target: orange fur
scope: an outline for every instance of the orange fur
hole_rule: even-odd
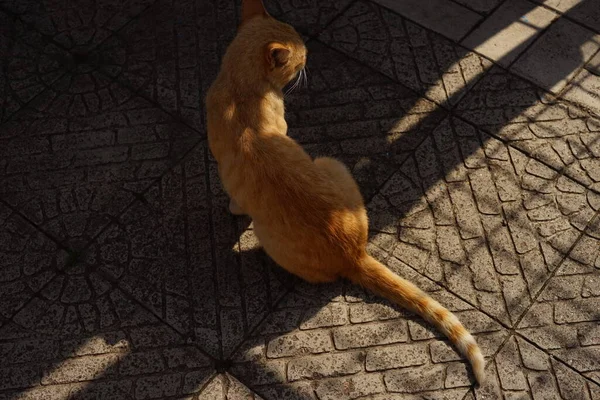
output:
[[[395,274],[366,253],[368,234],[368,219],[359,188],[347,168],[339,161],[329,158],[312,159],[295,141],[286,136],[287,126],[284,117],[283,87],[298,76],[306,61],[306,49],[302,40],[293,28],[270,17],[259,0],[246,0],[243,5],[243,20],[237,35],[224,56],[220,72],[207,95],[208,138],[211,151],[218,163],[219,172],[224,188],[231,198],[230,209],[233,214],[248,214],[253,220],[255,232],[265,251],[282,267],[310,282],[328,282],[345,277],[421,315],[444,333],[472,363],[476,378],[480,384],[484,376],[484,359],[474,340],[454,315],[414,285]]]

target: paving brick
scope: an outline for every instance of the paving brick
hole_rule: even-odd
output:
[[[480,25],[461,42],[465,46],[487,56],[505,67],[509,66],[526,48],[536,37],[540,31],[547,27],[559,15],[542,7],[536,7],[525,1],[514,0],[504,3],[497,9]]]
[[[99,284],[102,279],[93,273],[86,282],[96,282],[91,287],[94,297],[78,298],[76,302],[64,302],[62,293],[69,288],[68,282],[58,276],[14,316],[13,321],[0,328],[0,356],[5,361],[1,390],[21,388],[23,396],[31,391],[41,398],[45,395],[39,386],[43,385],[54,393],[61,393],[62,387],[69,387],[71,393],[82,398],[130,398],[135,395],[141,398],[161,398],[168,395],[182,395],[181,373],[195,374],[197,386],[189,393],[196,393],[210,375],[211,361],[187,343],[183,337],[160,321],[109,283]],[[198,357],[192,362],[180,362],[181,355],[195,353]],[[68,276],[79,277],[71,271]],[[30,351],[36,349],[45,351]]]
[[[27,218],[59,239],[73,246],[83,246],[95,236],[134,199],[133,193],[140,193],[179,159],[198,139],[196,134],[150,103],[104,78],[97,71],[64,76],[12,117],[11,124],[20,134],[14,137],[3,135],[8,152],[3,158],[7,164],[0,178],[3,183],[1,193],[4,199],[23,213]],[[86,93],[106,93],[108,97],[97,110],[86,107],[76,115],[64,105],[82,96],[75,88],[76,77],[94,75],[93,86],[86,89]],[[116,143],[113,130],[121,128],[142,128],[147,132],[145,143],[134,146]],[[50,138],[53,148],[39,146],[40,135]],[[18,149],[24,146],[37,149],[36,153],[25,156]],[[42,124],[53,128],[46,134],[36,128]],[[144,157],[140,157],[137,146],[146,146]],[[156,117],[151,120],[141,117],[145,112]],[[148,149],[160,147],[160,151],[149,154]],[[24,183],[18,186],[4,183],[18,181]],[[75,153],[71,146],[79,147]]]
[[[600,96],[597,94],[600,87],[600,78],[597,73],[591,73],[587,70],[583,69],[577,74],[565,89],[563,97],[568,100],[576,103],[591,111],[595,116],[600,116]]]
[[[497,370],[499,379],[492,373],[484,386],[475,389],[475,399],[483,399],[492,396],[504,396],[504,398],[512,398],[535,399],[540,395],[546,398],[568,399],[573,398],[589,398],[586,391],[593,390],[595,385],[582,377],[564,364],[552,358],[546,353],[519,337],[512,337],[506,343],[490,366],[491,372]]]
[[[379,375],[375,374],[357,374],[350,377],[339,378],[320,382],[317,385],[315,391],[320,400],[331,400],[354,399],[369,395],[385,392],[385,386]]]
[[[347,324],[348,320],[347,310],[345,306],[341,304],[331,304],[331,305],[318,309],[311,309],[306,312],[303,321],[300,325],[300,329],[311,329],[323,327],[329,327]]]
[[[594,327],[598,318],[598,306],[596,293],[586,288],[586,283],[594,280],[598,274],[596,269],[593,265],[597,251],[597,240],[585,234],[580,241],[583,247],[580,252],[574,251],[573,258],[569,258],[560,268],[547,284],[544,290],[540,295],[538,300],[539,304],[528,312],[519,326],[520,332],[528,338],[578,371],[593,374],[600,366],[593,362],[596,351]]]
[[[321,330],[313,330],[309,331],[292,333],[279,337],[269,342],[267,346],[267,357],[276,358],[311,353],[317,354],[332,350],[333,344],[328,331]]]
[[[449,4],[436,1],[429,3],[424,7],[420,4],[415,2],[398,3],[386,0],[378,0],[377,3],[387,7],[409,19],[410,19],[432,30],[440,33],[456,41],[463,37],[482,17],[467,9],[455,4]]]
[[[262,398],[232,376],[229,374],[221,374],[214,377],[206,387],[202,391],[200,395],[201,398],[214,399],[228,399],[262,400]]]
[[[58,271],[64,267],[67,254],[41,232],[12,210],[4,205],[0,204],[0,268],[0,327],[11,317],[38,291],[53,278]]]
[[[389,305],[376,303],[359,303],[351,305],[350,310],[350,321],[353,323],[358,323],[397,318],[401,314]]]
[[[352,5],[320,34],[319,39],[339,50],[366,63],[376,69],[421,93],[427,92],[428,96],[440,104],[455,104],[462,95],[466,87],[470,87],[489,66],[489,62],[437,34],[426,30],[386,8],[360,1]],[[427,13],[423,6],[413,7],[390,2],[379,2],[393,9],[400,7],[407,17],[414,20],[413,13],[424,18],[437,18],[443,16],[444,12]],[[475,13],[466,10],[462,15],[464,24],[452,24],[453,33],[460,35],[460,27],[468,26],[481,18]],[[461,6],[444,3],[443,11],[449,10],[453,15]],[[449,24],[437,24],[433,30],[442,29],[444,34],[453,35],[448,30]],[[473,16],[470,21],[467,16]]]
[[[429,390],[434,390],[443,388],[444,384],[444,367],[422,367],[420,368],[412,368],[404,370],[397,370],[386,372],[384,376],[386,386],[390,391],[395,392],[414,393]]]
[[[504,147],[503,156],[490,158],[484,150],[475,156],[462,153],[462,164],[469,171],[464,180],[445,183],[424,183],[422,179],[412,181],[410,171],[406,176],[398,174],[391,179],[381,193],[402,217],[398,221],[400,243],[394,250],[394,256],[432,279],[445,284],[498,319],[508,324],[517,319],[530,306],[534,293],[538,292],[551,272],[568,252],[596,211],[585,198],[592,191],[519,151],[497,142],[496,149]],[[444,186],[448,187],[449,197],[457,222],[447,221],[447,225],[432,224],[435,196],[444,192]],[[451,124],[446,136],[475,138],[480,143],[485,135],[462,122]],[[594,242],[584,237],[571,254],[574,259],[588,263],[595,257]],[[428,169],[443,170],[442,158],[424,141],[427,157],[417,158],[417,165],[422,158]],[[417,195],[401,190],[421,183],[424,187],[421,200],[411,200]],[[442,144],[445,150],[458,147],[458,143],[449,141]],[[471,170],[464,160],[470,156],[477,161]],[[486,206],[480,211],[477,200],[483,201],[483,193],[487,195]]]
[[[312,157],[330,156],[340,159],[350,168],[365,198],[370,199],[390,176],[426,136],[436,127],[443,115],[432,102],[420,98],[413,91],[371,70],[339,52],[312,40],[308,45],[308,65],[311,75],[306,88],[297,88],[286,103],[286,114],[290,136],[301,143]]]
[[[319,378],[334,377],[352,374],[363,370],[364,353],[347,353],[318,355],[306,357],[296,358],[288,363],[287,376],[290,381],[293,381],[310,378]]]
[[[366,371],[374,371],[395,368],[409,367],[421,365],[429,362],[429,358],[428,349],[426,344],[402,344],[375,348],[368,351],[366,357]]]
[[[444,388],[445,376],[441,376],[442,381],[440,389],[417,387],[393,373],[407,373],[411,370],[428,370],[441,368],[442,374],[452,363],[440,362],[434,365],[431,361],[429,347],[439,341],[440,332],[433,328],[428,332],[433,334],[419,336],[415,328],[411,328],[411,340],[420,339],[419,342],[409,343],[407,326],[424,326],[421,322],[403,311],[391,319],[381,321],[377,320],[367,323],[353,323],[351,318],[342,326],[335,326],[325,329],[295,330],[289,333],[266,333],[259,328],[244,344],[234,359],[233,371],[266,399],[277,399],[285,394],[294,398],[312,398],[314,392],[319,399],[352,399],[374,394],[394,399],[394,394],[411,391],[426,395],[451,398],[464,396],[468,382],[471,376],[456,366],[452,367],[452,388]],[[484,317],[465,303],[393,258],[389,258],[391,269],[431,292],[433,296],[453,310],[457,310],[457,316],[476,335],[487,356],[494,353],[507,335],[496,323]],[[272,326],[270,319],[278,320],[280,315],[295,315],[290,309],[304,310],[308,304],[321,304],[321,308],[337,307],[348,309],[365,304],[376,304],[378,297],[348,284],[317,288],[302,284],[292,292],[292,298],[285,298],[281,304],[285,307],[269,316],[263,325]],[[289,349],[272,359],[265,347],[265,340],[270,346],[289,345]],[[326,344],[332,337],[335,347],[314,349],[324,340]],[[453,359],[463,360],[452,349]],[[310,337],[309,332],[319,336]]]
[[[403,309],[346,282],[312,286],[292,278],[263,254],[248,218],[231,217],[213,158],[202,144],[194,147],[204,136],[202,97],[217,72],[219,59],[234,32],[240,9],[232,4],[157,1],[145,11],[146,3],[125,2],[102,11],[97,3],[65,12],[65,5],[10,1],[0,16],[0,198],[0,336],[0,358],[9,362],[1,371],[0,398],[201,398],[271,400],[466,398],[473,378],[469,366],[438,331]],[[312,156],[333,155],[350,167],[368,203],[371,228],[368,251],[395,272],[420,286],[452,311],[476,337],[485,357],[495,355],[508,334],[499,321],[511,328],[527,309],[517,333],[490,363],[491,397],[593,398],[599,374],[596,316],[599,223],[590,220],[600,209],[597,134],[600,126],[592,111],[558,101],[529,84],[494,68],[475,84],[491,64],[435,33],[412,23],[388,8],[365,2],[266,2],[271,14],[295,25],[304,35],[317,35],[329,45],[308,42],[310,82],[285,98],[290,136],[302,144]],[[496,0],[464,3],[475,20],[498,4]],[[438,105],[455,106],[467,88],[472,89],[456,111],[476,125],[445,115]],[[212,359],[231,359],[230,374],[215,374]],[[72,261],[58,248],[88,248]],[[469,400],[488,392],[477,389]],[[490,135],[512,142],[511,148]],[[420,98],[412,89],[438,102]]]
[[[407,329],[405,321],[392,321],[375,324],[354,325],[347,327],[341,327],[333,329],[333,338],[336,349],[342,349],[366,347],[371,345],[403,342],[407,341]]]
[[[565,175],[588,187],[595,183],[594,170],[595,161],[584,161],[597,159],[590,146],[579,144],[583,138],[587,143],[597,143],[596,132],[588,127],[593,123],[593,114],[580,107],[566,104],[559,100],[552,99],[548,102],[542,102],[539,98],[539,89],[515,76],[493,68],[473,89],[457,107],[460,114],[489,133],[508,141],[532,157],[545,163],[558,171],[563,171]],[[529,99],[518,104],[515,100],[509,104],[501,101],[514,91],[505,89],[515,85],[521,87],[520,92]],[[493,83],[499,76],[507,80],[504,86],[494,88]],[[582,165],[589,163],[587,171]],[[490,119],[497,112],[498,118]],[[566,112],[570,109],[577,111]]]
[[[565,87],[566,81],[572,77],[578,68],[587,62],[594,54],[599,47],[594,42],[594,32],[565,19],[560,19],[548,29],[530,49],[516,61],[512,68],[514,72],[530,79],[537,83],[546,90],[557,93]],[[542,66],[550,60],[553,60],[555,67],[551,70]],[[537,73],[532,72],[537,68]]]

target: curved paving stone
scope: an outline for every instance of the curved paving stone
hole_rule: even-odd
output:
[[[270,262],[256,247],[256,240],[245,222],[230,215],[227,209],[228,201],[217,180],[216,165],[210,165],[211,193],[207,188],[206,148],[198,145],[187,158],[148,190],[142,201],[136,202],[100,235],[92,253],[96,258],[92,264],[158,316],[216,358],[225,357],[242,341],[244,337],[265,315],[287,289],[280,281],[281,267],[274,272]]]
[[[230,42],[234,37],[239,18],[239,11],[234,2],[213,1],[193,2],[178,0],[173,2],[161,0],[157,2],[138,19],[116,33],[103,44],[98,52],[104,71],[130,87],[140,90],[167,110],[183,117],[192,127],[201,128],[204,111],[204,97],[209,86],[215,79],[219,69],[221,58]],[[272,1],[265,4],[274,17],[291,24],[301,32],[315,33],[318,28],[326,25],[349,1],[312,1],[297,4]]]
[[[94,273],[84,275],[82,268],[74,268],[66,275],[58,276],[14,317],[12,322],[0,329],[0,352],[3,362],[0,372],[0,399],[31,398],[65,399],[70,398],[151,399],[179,398],[198,392],[212,373],[211,361],[196,348],[186,343],[185,339],[127,297],[123,293]]]
[[[519,324],[518,331],[544,349],[600,385],[600,220],[597,216],[573,248],[568,257],[548,283],[545,289]],[[597,203],[600,199],[594,198]]]
[[[320,40],[415,90],[440,104],[451,106],[457,103],[467,88],[471,87],[491,64],[489,61],[463,48],[438,34],[428,31],[392,12],[384,8],[365,1],[357,1],[344,14],[339,17],[319,36]]]
[[[17,214],[0,202],[0,326],[4,325],[33,295],[44,287],[55,275],[65,262],[66,253],[58,248],[56,244]]]
[[[115,78],[120,82],[142,93],[156,102],[164,109],[181,116],[191,126],[200,129],[204,115],[204,97],[208,88],[217,75],[221,57],[234,35],[237,22],[235,2],[209,1],[197,2],[160,0],[137,19],[115,34],[104,43],[98,51],[98,56],[102,61],[103,71]]]
[[[215,377],[201,392],[199,395],[199,399],[206,400],[236,400],[240,399],[249,400],[264,400],[259,396],[257,395],[229,374],[220,374]]]
[[[488,366],[488,376],[490,377],[484,386],[475,389],[475,399],[566,399],[596,400],[600,392],[600,385],[596,385],[530,343],[518,336],[514,336],[509,339],[496,356],[493,363]]]
[[[22,22],[15,17],[0,11],[0,55],[2,59],[0,71],[0,123],[5,121],[35,97],[47,89],[68,70],[69,61],[72,59],[68,53],[39,33],[30,29]]]
[[[312,37],[318,34],[342,12],[353,0],[306,0],[299,2],[292,0],[265,0],[264,3],[269,13],[276,18],[291,25],[297,30],[302,33]]]
[[[289,127],[288,134],[299,142],[312,157],[333,156],[344,162],[352,171],[360,186],[363,196],[370,198],[412,152],[438,124],[445,113],[431,101],[421,98],[411,90],[360,64],[345,55],[311,40],[308,44],[308,86],[295,90],[286,97],[286,119]]]
[[[9,80],[8,80],[5,72],[10,55],[14,39],[14,31],[13,26],[15,21],[14,17],[4,12],[0,11],[0,123],[5,120],[6,116],[9,114],[8,109],[9,100],[7,93],[8,88],[7,87]]]
[[[142,191],[184,155],[187,150],[199,140],[199,134],[177,122],[165,112],[140,97],[112,82],[103,75],[84,66],[62,78],[2,126],[0,137],[0,151],[2,170],[0,174],[0,196],[22,212],[33,222],[59,239],[75,246],[83,246],[125,208],[134,199],[134,194]]]
[[[85,0],[72,3],[63,1],[37,0],[0,0],[0,6],[15,14],[23,21],[64,48],[70,50],[84,54],[103,41],[113,33],[121,28],[156,0]]]
[[[393,251],[394,255],[420,272],[443,285],[504,323],[510,326],[525,312],[549,276],[569,250],[599,208],[598,195],[531,158],[457,119],[448,119],[416,150],[414,158],[406,162],[373,200],[369,207],[374,229],[398,235],[400,241]]]
[[[522,79],[497,68],[492,68],[457,106],[457,113],[494,136],[498,137],[525,152],[530,156],[542,161],[582,184],[600,192],[600,119],[575,106],[558,100]]]
[[[321,285],[299,284],[243,345],[235,357],[231,373],[266,399],[281,399],[288,395],[295,399],[339,400],[361,398],[391,399],[410,398],[437,398],[462,399],[472,383],[467,366],[439,332],[407,312],[354,286],[340,283]],[[413,270],[386,252],[384,244],[390,237],[376,237],[371,240],[383,248],[371,243],[370,250],[393,270],[421,287],[454,312],[477,337],[485,357],[494,354],[506,336],[506,332],[500,325]]]

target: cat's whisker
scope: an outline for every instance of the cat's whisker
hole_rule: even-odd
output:
[[[299,85],[301,78],[301,73],[299,73],[297,78],[293,85],[285,92],[286,95],[290,93]]]
[[[308,79],[307,74],[306,67],[302,69],[302,73],[304,82],[304,88],[308,88]]]

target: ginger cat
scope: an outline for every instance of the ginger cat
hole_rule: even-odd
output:
[[[484,376],[484,359],[474,339],[453,314],[410,282],[396,275],[366,252],[368,236],[368,219],[360,191],[348,169],[337,160],[324,157],[313,160],[295,141],[287,136],[287,126],[284,116],[283,88],[302,73],[306,61],[307,51],[302,39],[292,27],[269,16],[260,0],[244,0],[241,26],[223,58],[220,71],[206,98],[209,147],[218,164],[219,175],[230,198],[230,211],[235,214],[247,214],[252,218],[255,232],[265,251],[278,265],[312,283],[330,282],[340,278],[346,278],[415,312],[441,330],[471,362],[477,382],[482,383]]]

